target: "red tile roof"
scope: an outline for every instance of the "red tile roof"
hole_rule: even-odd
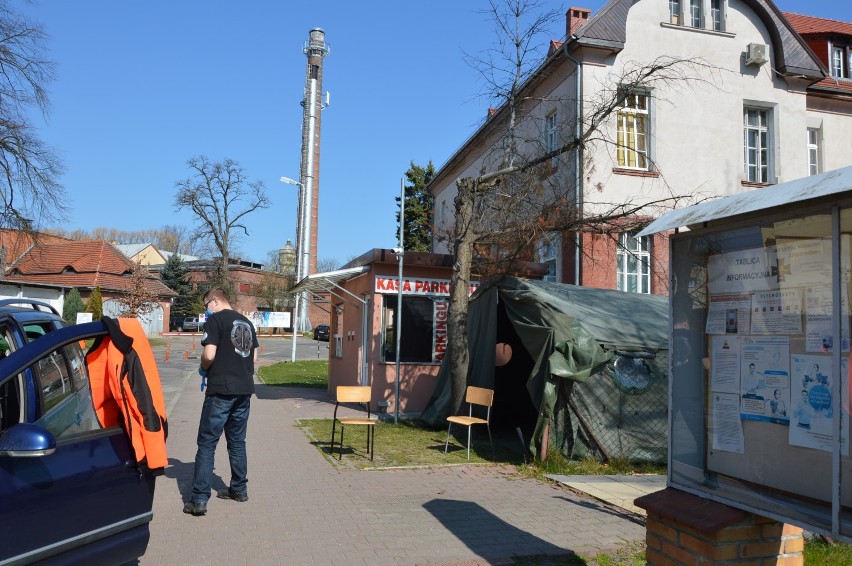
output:
[[[796,32],[801,35],[814,34],[840,34],[852,36],[852,23],[786,12],[782,13],[790,23]]]
[[[123,291],[128,289],[131,283],[130,274],[134,267],[133,262],[106,240],[95,241],[67,241],[60,243],[33,247],[11,266],[5,280],[26,281],[73,287],[92,288],[98,285],[102,290]],[[146,290],[157,296],[176,296],[176,293],[167,287],[155,276],[150,276],[145,283]]]
[[[42,245],[53,244],[70,241],[68,239],[44,233],[29,233],[17,230],[4,229],[0,229],[0,247],[4,248],[6,252],[5,261],[10,264],[16,260],[33,245]]]

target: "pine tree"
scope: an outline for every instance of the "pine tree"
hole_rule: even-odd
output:
[[[419,252],[430,252],[432,247],[433,216],[432,218],[433,198],[426,188],[431,181],[435,172],[431,159],[425,168],[411,162],[410,167],[405,174],[407,181],[405,188],[405,208],[404,212],[405,220],[403,232],[405,250]],[[397,210],[396,216],[397,224],[399,221],[399,210]],[[399,203],[400,198],[396,197],[395,202]]]
[[[99,321],[103,316],[103,302],[101,290],[99,286],[96,286],[90,295],[86,305],[86,312],[93,313],[93,321]]]
[[[199,312],[195,306],[201,299],[198,291],[193,291],[192,286],[188,279],[188,271],[184,262],[176,253],[170,256],[160,272],[160,276],[163,283],[168,287],[178,293],[178,296],[174,299],[171,310],[172,316],[191,316]]]
[[[75,323],[79,312],[85,312],[86,306],[76,288],[72,288],[66,297],[64,303],[62,316],[64,320],[70,323]]]

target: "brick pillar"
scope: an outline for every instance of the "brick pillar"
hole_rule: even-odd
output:
[[[648,565],[663,566],[734,565],[775,566],[803,566],[804,537],[802,529],[670,488],[635,499],[635,504],[647,511],[646,534],[646,561]]]

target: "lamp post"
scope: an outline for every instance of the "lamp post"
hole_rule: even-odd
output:
[[[396,355],[395,366],[396,371],[395,388],[395,409],[394,424],[398,424],[400,399],[399,401],[400,383],[400,354],[402,323],[402,297],[403,275],[404,241],[404,206],[405,190],[404,179],[401,180],[400,204],[400,215],[398,239],[398,248],[394,248],[394,252],[397,256],[398,262],[397,316],[395,334],[395,351]]]
[[[297,284],[307,274],[308,268],[309,245],[306,245],[305,225],[304,218],[307,213],[304,190],[304,185],[300,182],[282,175],[279,180],[286,184],[294,185],[299,187],[299,215],[297,229],[297,243],[295,269],[295,279]],[[293,318],[291,324],[293,333],[291,355],[291,361],[295,363],[296,357],[297,330],[304,330],[302,319],[305,315],[306,308],[303,304],[303,293],[299,293],[295,296]]]

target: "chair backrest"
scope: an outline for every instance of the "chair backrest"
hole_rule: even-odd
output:
[[[338,403],[365,403],[370,404],[372,391],[370,386],[337,386],[336,391],[336,399]]]
[[[486,406],[490,408],[492,406],[493,402],[494,391],[491,389],[481,388],[473,386],[468,386],[466,394],[466,402],[474,404]]]

